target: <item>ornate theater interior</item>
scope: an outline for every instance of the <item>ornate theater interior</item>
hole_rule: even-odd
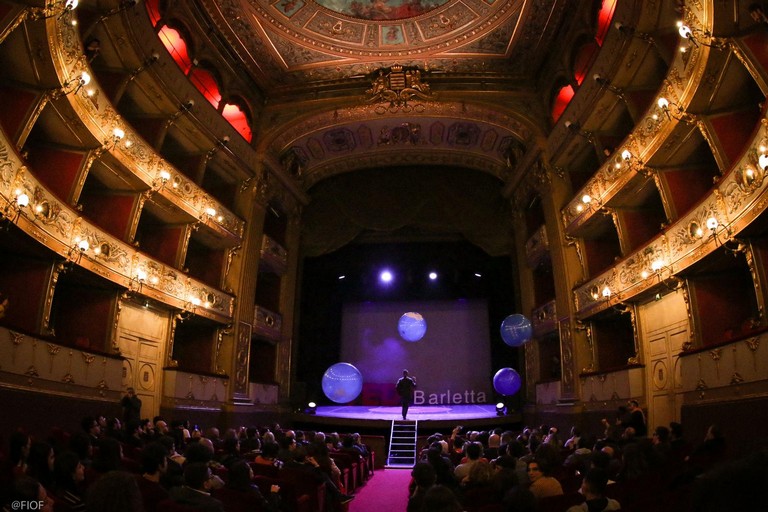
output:
[[[0,6],[0,214],[0,382],[1,430],[48,427],[52,417],[67,428],[95,410],[117,412],[123,391],[132,385],[143,401],[143,416],[180,416],[205,424],[290,423],[319,373],[310,364],[333,362],[334,350],[312,335],[313,304],[332,300],[333,288],[318,290],[323,257],[356,247],[424,247],[431,243],[506,270],[504,312],[525,314],[532,322],[532,340],[493,359],[495,365],[516,365],[523,379],[515,419],[526,424],[579,425],[592,432],[630,398],[639,401],[651,426],[682,422],[697,440],[714,421],[745,451],[755,439],[748,426],[768,421],[768,317],[768,129],[765,112],[768,89],[768,22],[745,1],[523,0],[348,1],[344,0],[83,0],[1,1]],[[491,286],[471,292],[492,303]],[[353,252],[347,263],[369,257]],[[458,362],[446,353],[445,367]]]

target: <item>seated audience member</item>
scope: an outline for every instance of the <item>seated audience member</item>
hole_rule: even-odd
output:
[[[202,512],[224,512],[223,503],[210,495],[212,474],[210,469],[207,464],[200,462],[188,463],[184,469],[184,486],[172,488],[170,492],[171,499],[178,503],[192,507]]]
[[[452,488],[456,487],[456,481],[454,475],[454,468],[449,458],[442,453],[442,446],[437,441],[427,450],[426,461],[434,469],[436,476],[436,484],[443,485]]]
[[[343,505],[350,502],[355,496],[342,493],[330,477],[321,470],[318,462],[311,457],[307,457],[307,451],[305,446],[297,446],[293,451],[294,457],[292,461],[287,462],[283,465],[284,470],[292,470],[300,472],[304,474],[309,478],[325,485],[326,494],[334,504]]]
[[[567,512],[602,512],[617,511],[621,510],[621,506],[616,500],[608,498],[605,495],[608,479],[607,472],[601,469],[593,468],[587,472],[582,482],[580,491],[584,496],[586,500],[584,503],[570,507]]]
[[[35,479],[49,491],[53,489],[54,481],[54,467],[55,457],[53,448],[48,443],[40,442],[33,442],[30,448],[27,463],[26,474]]]
[[[13,481],[3,510],[8,510],[14,512],[21,509],[13,506],[14,504],[38,502],[43,503],[42,507],[35,509],[41,512],[53,512],[55,499],[49,497],[46,490],[39,481],[31,477],[25,475],[21,475]]]
[[[698,512],[725,512],[764,511],[768,510],[768,493],[766,489],[768,482],[768,449],[764,447],[760,450],[754,451],[745,457],[734,461],[723,464],[701,475],[695,479],[691,506],[690,510]]]
[[[457,482],[460,482],[469,475],[471,469],[483,455],[483,449],[481,444],[476,442],[470,442],[465,444],[465,453],[467,460],[457,466],[454,471],[454,475]]]
[[[694,476],[707,471],[716,465],[724,461],[726,453],[726,444],[725,439],[719,427],[713,424],[708,427],[703,443],[695,448],[687,460],[690,470]]]
[[[77,454],[71,451],[67,451],[59,454],[55,459],[54,464],[55,486],[54,496],[56,500],[56,511],[78,512],[85,510],[84,493],[85,469],[79,459]]]
[[[103,475],[111,471],[121,470],[122,448],[119,442],[112,438],[105,437],[99,440],[97,444],[98,449],[96,452],[92,463],[86,474],[89,484],[100,478]]]
[[[240,448],[242,454],[253,453],[257,453],[261,448],[261,441],[258,433],[258,429],[254,427],[248,427],[245,432],[245,438],[241,440],[241,444]]]
[[[147,444],[142,451],[141,458],[141,468],[142,474],[135,476],[142,498],[144,508],[144,512],[154,512],[158,511],[158,503],[169,498],[168,492],[160,483],[168,468],[167,449],[161,444],[156,442]]]
[[[436,474],[433,467],[429,463],[423,462],[417,462],[411,471],[412,481],[407,507],[407,512],[421,512],[426,492],[436,483]]]
[[[143,510],[141,494],[133,474],[121,471],[111,471],[105,474],[90,486],[87,492],[86,507],[87,512],[133,512]]]
[[[281,488],[277,485],[272,485],[269,498],[265,498],[256,484],[252,481],[254,474],[249,464],[241,460],[233,463],[229,468],[227,485],[222,489],[214,492],[214,496],[220,498],[228,512],[234,512],[234,510],[269,512],[278,512],[280,508],[280,499],[279,492]]]
[[[9,442],[9,450],[8,454],[11,472],[13,476],[18,476],[26,473],[27,465],[27,461],[32,444],[32,440],[30,436],[23,432],[17,430],[10,435]]]
[[[435,485],[428,489],[425,494],[421,511],[424,512],[462,512],[463,508],[453,491],[447,487],[439,485]]]
[[[564,449],[575,450],[579,447],[579,443],[581,439],[581,433],[579,429],[575,426],[573,426],[570,431],[570,436],[565,442],[563,446]]]
[[[234,437],[228,437],[223,442],[223,451],[218,457],[218,462],[223,466],[227,468],[236,462],[242,460],[240,453],[240,442],[238,438]]]
[[[283,466],[283,462],[276,458],[279,451],[279,447],[276,442],[265,441],[262,445],[261,453],[258,454],[254,460],[254,463],[269,466],[273,466],[279,468]]]
[[[218,469],[221,465],[213,460],[214,452],[212,446],[212,442],[206,438],[200,438],[198,442],[190,444],[185,451],[186,465],[193,463],[203,463],[213,470]],[[217,489],[224,486],[224,482],[218,475],[212,475],[208,484],[211,489]]]
[[[531,482],[529,488],[530,492],[538,499],[540,499],[552,496],[563,495],[562,487],[559,481],[553,477],[549,475],[549,469],[545,466],[540,468],[540,463],[535,460],[528,463],[528,477]]]

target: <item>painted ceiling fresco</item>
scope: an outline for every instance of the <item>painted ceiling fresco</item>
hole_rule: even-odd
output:
[[[447,3],[450,0],[324,0],[316,0],[319,5],[336,12],[355,18],[367,20],[393,20],[409,18],[421,15]],[[296,0],[284,0],[288,3]]]

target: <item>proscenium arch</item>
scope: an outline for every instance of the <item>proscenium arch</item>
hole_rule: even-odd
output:
[[[502,181],[510,180],[516,170],[509,164],[521,157],[510,159],[509,151],[524,151],[539,140],[544,131],[540,124],[519,113],[490,105],[458,101],[422,102],[423,108],[414,109],[407,113],[398,112],[379,114],[376,109],[382,104],[355,106],[297,116],[284,124],[272,127],[259,142],[260,149],[278,161],[289,151],[296,151],[303,155],[300,175],[305,191],[321,180],[344,172],[392,166],[423,165],[457,165],[491,174]],[[410,139],[401,132],[398,136],[391,131],[399,128],[411,130]]]

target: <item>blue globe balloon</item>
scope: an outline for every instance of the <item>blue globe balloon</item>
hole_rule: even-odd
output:
[[[502,368],[494,375],[493,382],[494,389],[500,394],[506,396],[510,396],[515,394],[520,390],[522,383],[521,377],[516,370],[509,368]]]
[[[416,312],[407,312],[401,316],[398,322],[398,330],[401,337],[405,340],[411,342],[419,341],[425,334],[427,329],[427,325],[425,320],[422,315]]]
[[[356,399],[362,390],[363,383],[363,379],[361,374],[357,368],[351,364],[342,362],[334,364],[327,369],[322,378],[322,389],[327,398],[336,403],[346,403]]]
[[[522,314],[511,314],[502,321],[500,332],[503,340],[507,345],[514,347],[519,347],[525,344],[532,336],[533,332],[530,320]]]

